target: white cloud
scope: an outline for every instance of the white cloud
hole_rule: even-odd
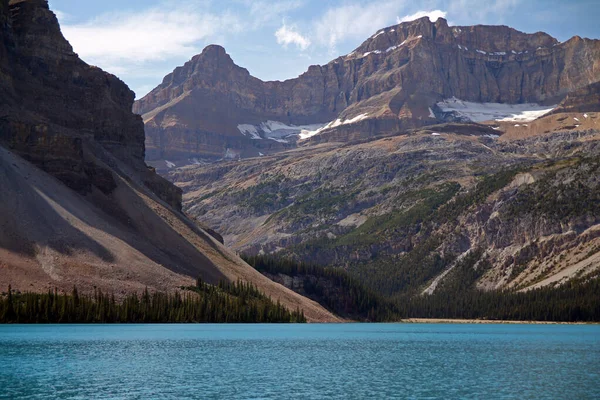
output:
[[[310,46],[311,42],[308,38],[302,35],[298,32],[296,27],[292,26],[288,26],[284,23],[275,33],[277,43],[286,47],[291,44],[295,45],[302,50],[306,50]]]
[[[428,16],[431,22],[436,22],[440,18],[446,18],[447,12],[440,10],[433,10],[431,11],[419,11],[411,15],[408,15],[402,18],[397,18],[397,23],[400,24],[400,23],[412,21]]]
[[[354,40],[363,40],[367,38],[379,29],[394,23],[396,16],[401,13],[408,1],[409,0],[380,0],[368,2],[369,4],[354,3],[348,4],[338,7],[328,9],[325,13],[315,24],[314,28],[315,36],[315,40],[321,44],[329,47],[331,53],[335,53],[338,43],[349,39]]]
[[[259,28],[276,21],[279,21],[289,13],[298,9],[304,6],[305,2],[304,0],[285,0],[281,1],[249,0],[241,0],[249,9],[250,20],[254,28]]]
[[[192,10],[187,7],[180,7],[167,12],[163,9],[155,8],[146,10],[139,13],[105,15],[82,24],[64,24],[61,31],[84,60],[101,66],[113,64],[140,63],[165,59],[176,56],[191,56],[199,51],[198,42],[207,38],[217,36],[224,27],[232,31],[241,31],[241,23],[237,17],[229,14],[217,15],[196,10]]]

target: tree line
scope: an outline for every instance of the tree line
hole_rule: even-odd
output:
[[[442,290],[430,296],[397,297],[398,307],[402,315],[409,318],[471,319],[535,321],[584,322],[600,322],[600,276],[589,280],[576,280],[557,287],[546,287],[522,292],[506,291],[494,291],[488,292],[472,289],[462,292],[455,292],[448,290]]]
[[[290,288],[298,293],[314,300],[337,315],[351,319],[370,322],[379,322],[400,321],[400,316],[394,304],[368,289],[357,279],[342,269],[333,267],[325,267],[294,261],[290,259],[259,255],[257,256],[242,256],[247,263],[263,274],[271,278],[279,274],[294,278],[300,278],[301,286]]]
[[[80,294],[76,287],[69,293],[59,293],[57,289],[51,290],[46,293],[15,293],[10,286],[8,292],[0,298],[0,323],[293,323],[307,322],[302,310],[289,311],[279,301],[274,302],[259,291],[254,285],[240,281],[232,283],[222,282],[215,286],[205,283],[198,279],[196,286],[181,288],[183,292],[167,293],[156,292],[150,293],[147,288],[140,296],[136,293],[128,294],[122,301],[117,301],[114,295],[97,290],[91,295]]]

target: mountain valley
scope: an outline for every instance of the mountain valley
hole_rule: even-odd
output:
[[[324,66],[314,66],[298,78],[283,82],[261,82],[236,65],[220,46],[212,46],[164,79],[163,83],[133,107],[145,117],[150,163],[184,191],[184,211],[222,234],[227,245],[246,255],[274,255],[302,262],[345,269],[374,290],[385,295],[432,294],[454,277],[456,265],[469,258],[475,273],[466,287],[483,290],[523,290],[556,285],[575,278],[598,276],[600,199],[597,175],[600,133],[600,41],[575,37],[563,43],[543,33],[527,34],[502,26],[450,27],[443,18],[434,23],[425,18],[380,30],[355,51]]]

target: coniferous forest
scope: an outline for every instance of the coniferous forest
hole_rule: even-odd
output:
[[[280,259],[268,256],[243,256],[244,260],[260,272],[273,279],[278,273],[293,278],[299,278],[302,287],[292,287],[291,289],[316,301],[334,313],[345,318],[361,321],[374,322],[386,322],[399,321],[401,316],[393,303],[385,299],[366,287],[354,277],[349,274],[343,269],[331,267],[326,267],[296,262],[286,259]]]
[[[523,292],[501,291],[486,292],[473,289],[460,293],[453,293],[449,291],[441,291],[430,296],[423,296],[401,297],[396,301],[401,314],[406,318],[432,318],[502,320],[529,321],[582,322],[600,322],[600,277],[587,281],[574,281],[558,287],[546,287]]]
[[[150,293],[147,289],[140,295],[134,293],[126,296],[122,301],[117,301],[114,295],[96,290],[93,295],[81,295],[75,287],[71,293],[60,293],[56,290],[44,294],[30,293],[14,293],[10,288],[0,299],[0,323],[281,323],[306,322],[303,312],[299,310],[291,312],[278,302],[276,303],[264,295],[252,284],[242,282],[230,283],[222,282],[217,286],[206,284],[199,279],[196,286],[183,288],[182,292],[169,294],[160,292]]]
[[[432,295],[422,295],[414,293],[384,297],[379,296],[364,286],[350,273],[338,268],[324,267],[299,263],[286,259],[279,259],[265,256],[245,257],[246,261],[260,272],[269,276],[281,274],[293,277],[301,277],[305,280],[302,289],[292,288],[302,294],[312,298],[339,315],[344,315],[353,319],[378,322],[398,320],[402,318],[473,319],[496,320],[581,322],[593,322],[600,321],[600,276],[583,279],[576,279],[557,287],[546,287],[525,292],[509,291],[495,291],[487,292],[475,289],[473,285],[468,285],[475,277],[469,275],[471,270],[467,259],[463,268],[457,268],[457,275],[451,284],[443,285]],[[340,296],[344,296],[344,303],[339,303]],[[331,285],[339,290],[332,291]]]

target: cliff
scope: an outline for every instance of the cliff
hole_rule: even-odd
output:
[[[575,37],[563,43],[544,33],[526,34],[504,26],[450,27],[443,18],[432,24],[427,17],[381,30],[348,55],[336,59],[324,66],[312,66],[300,77],[282,82],[263,82],[251,76],[248,71],[235,65],[222,47],[210,46],[164,79],[163,83],[134,105],[134,111],[143,114],[147,129],[147,146],[153,150],[148,155],[149,160],[183,160],[196,157],[214,160],[231,154],[242,157],[270,153],[294,146],[304,125],[313,125],[308,144],[329,141],[345,141],[401,131],[437,123],[447,118],[436,104],[452,97],[471,102],[517,104],[525,103],[558,104],[569,93],[600,80],[600,41]],[[276,121],[288,127],[274,134],[267,121]],[[315,133],[318,128],[337,121]]]

